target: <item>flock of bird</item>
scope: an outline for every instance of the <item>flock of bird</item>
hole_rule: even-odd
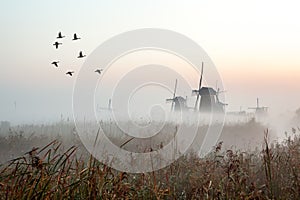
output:
[[[58,49],[61,44],[62,46],[62,43],[57,41],[54,41],[56,42],[52,45],[56,48],[54,49]],[[62,39],[66,37],[67,36],[65,36],[61,34],[63,33],[59,32],[57,37],[55,38],[58,39]],[[78,34],[74,33],[73,35],[73,39],[72,40],[74,41],[82,39],[76,35]],[[82,51],[80,51],[78,56],[77,57],[78,59],[86,57],[86,55],[84,55]],[[54,62],[50,63],[56,67],[59,67],[59,61],[53,61]],[[66,75],[73,76],[73,74],[76,72],[72,71],[68,71],[67,70]],[[102,69],[96,69],[95,72],[99,74],[104,70]]]

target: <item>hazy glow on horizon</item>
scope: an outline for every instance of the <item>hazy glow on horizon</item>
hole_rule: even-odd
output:
[[[165,107],[170,107],[170,104],[166,104],[165,100],[172,97],[174,88],[175,79],[178,79],[178,83],[176,95],[185,97],[188,96],[189,102],[188,100],[189,106],[193,105],[194,101],[190,101],[195,99],[190,97],[193,89],[197,88],[199,83],[198,69],[196,69],[187,62],[179,57],[168,52],[148,49],[150,50],[141,50],[129,53],[116,60],[103,74],[98,83],[98,86],[96,94],[96,102],[104,107],[106,106],[109,98],[113,97],[115,92],[113,88],[118,88],[120,84],[127,84],[128,87],[137,88],[141,87],[141,85],[135,85],[135,82],[141,79],[145,80],[145,83],[156,82],[157,75],[163,78],[157,82],[169,88],[160,88],[165,91],[154,95],[151,92],[146,99],[146,95],[133,98],[138,98],[142,99],[140,105],[135,104],[136,110],[141,110],[147,104],[151,105],[152,101],[147,102],[147,99],[152,99],[155,97],[160,99],[160,103]],[[160,68],[154,68],[155,65],[163,66]],[[153,87],[158,87],[154,85],[149,84]],[[144,93],[148,93],[146,89],[145,89]],[[138,73],[141,75],[136,75]]]
[[[270,1],[240,1],[236,0],[220,1],[202,1],[194,0],[183,2],[178,0],[126,1],[57,1],[11,1],[0,2],[0,22],[1,26],[0,41],[1,68],[0,91],[1,96],[0,105],[0,121],[5,120],[20,122],[25,121],[47,121],[60,118],[60,114],[71,115],[72,92],[75,77],[70,78],[63,75],[67,70],[72,69],[77,72],[84,61],[76,59],[77,54],[81,49],[88,55],[102,42],[117,34],[134,29],[151,27],[169,29],[183,34],[195,41],[207,52],[218,69],[223,81],[226,91],[226,102],[229,110],[238,110],[242,105],[245,110],[248,106],[254,106],[256,97],[260,97],[263,104],[277,111],[295,110],[300,107],[300,38],[300,22],[299,1]],[[55,50],[52,45],[59,30],[69,37],[63,40],[64,44],[59,50]],[[74,31],[81,36],[82,40],[75,43],[69,40]],[[50,63],[56,59],[61,60],[61,65],[59,69],[55,69]],[[18,109],[13,108],[16,100]]]

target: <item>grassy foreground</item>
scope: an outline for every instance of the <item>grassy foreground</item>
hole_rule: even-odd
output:
[[[54,141],[40,149],[34,148],[23,156],[12,160],[0,167],[0,199],[119,199],[300,199],[300,143],[299,130],[292,129],[293,135],[287,138],[283,143],[269,144],[266,130],[262,152],[242,152],[222,149],[222,143],[216,145],[214,152],[202,159],[192,155],[182,157],[170,166],[155,172],[142,174],[129,174],[117,171],[100,163],[92,157],[87,158],[78,156],[77,147],[73,146],[66,150],[62,150],[60,142]]]

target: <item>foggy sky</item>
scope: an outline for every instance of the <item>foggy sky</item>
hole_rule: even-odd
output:
[[[73,87],[76,77],[71,78],[64,75],[67,70],[72,69],[77,72],[85,60],[76,59],[77,54],[81,49],[87,54],[91,53],[101,43],[113,36],[129,30],[151,27],[169,29],[184,34],[199,44],[208,54],[218,69],[223,81],[226,97],[227,109],[231,111],[242,109],[255,105],[255,100],[259,96],[262,105],[269,106],[271,112],[284,112],[288,110],[295,110],[300,107],[300,38],[299,3],[295,1],[216,1],[199,1],[195,0],[187,2],[170,0],[162,1],[157,0],[147,1],[132,0],[128,1],[53,1],[43,2],[30,0],[26,1],[17,1],[13,0],[0,2],[0,23],[1,27],[0,38],[1,71],[0,88],[0,121],[5,120],[16,122],[47,122],[60,119],[61,115],[72,117],[72,95]],[[59,50],[55,50],[52,45],[59,30],[69,37],[63,40],[64,44]],[[75,43],[69,40],[74,31],[81,36],[82,40]],[[61,60],[61,65],[58,70],[49,64],[56,59]],[[185,96],[185,91],[180,94]]]

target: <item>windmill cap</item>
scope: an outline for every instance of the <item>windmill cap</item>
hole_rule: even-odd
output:
[[[216,95],[217,93],[213,88],[209,87],[202,87],[199,92],[200,95]]]

